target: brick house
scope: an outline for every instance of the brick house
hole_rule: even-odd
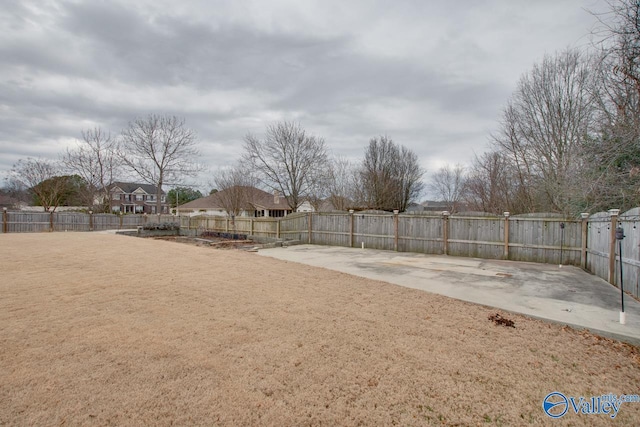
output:
[[[145,184],[116,182],[112,184],[110,192],[111,196],[111,211],[115,213],[135,213],[140,214],[144,213],[151,214],[156,214],[156,201],[156,186]],[[162,191],[161,199],[162,207],[162,213],[169,213],[169,206],[166,202],[166,196],[164,191]]]

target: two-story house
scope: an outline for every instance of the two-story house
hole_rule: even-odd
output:
[[[118,213],[157,214],[156,186],[146,184],[116,182],[112,184],[110,192],[111,196],[111,208],[112,212]],[[169,213],[169,206],[166,202],[166,196],[164,190],[161,194],[162,211],[160,213]]]

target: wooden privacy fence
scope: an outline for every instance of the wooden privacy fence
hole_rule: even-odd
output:
[[[602,212],[592,215],[588,220],[587,239],[588,244],[586,269],[596,275],[619,287],[620,281],[620,263],[622,262],[624,289],[637,297],[640,297],[640,229],[640,208],[634,208],[620,215],[617,209],[613,209],[608,212]],[[615,230],[618,225],[623,229],[625,237],[622,241],[622,260],[619,251],[619,244],[615,238]]]
[[[213,231],[237,234],[245,234],[255,236],[264,237],[277,238],[279,234],[279,224],[277,218],[260,218],[238,217],[232,218],[224,216],[198,216],[194,217],[186,216],[181,216],[179,219],[180,226],[189,230]]]
[[[35,232],[64,231],[95,231],[133,228],[154,222],[174,222],[175,218],[171,215],[144,215],[140,214],[132,215],[100,214],[73,213],[65,212],[58,213],[40,212],[12,212],[3,210],[2,219],[2,227],[3,233]]]
[[[585,265],[587,252],[585,235],[587,219],[569,220],[547,215],[506,216],[502,217],[484,215],[480,216],[445,215],[425,216],[384,213],[296,213],[283,218],[274,218],[180,217],[181,226],[185,228],[273,237],[322,245],[368,248],[432,254],[443,254],[491,259],[504,259],[559,264]]]
[[[302,216],[292,215],[281,219],[281,237],[286,238],[290,236],[315,244],[379,249],[432,254],[443,254],[491,259],[505,259],[548,263],[581,265],[582,255],[586,250],[582,245],[583,220],[569,220],[553,217],[509,216],[501,217],[484,215],[480,216],[448,215],[426,216],[395,214],[345,213],[315,213]]]
[[[125,215],[103,214],[11,212],[4,211],[2,220],[3,232],[84,231],[134,228],[149,222],[179,222],[182,228],[200,231],[214,231],[293,240],[314,244],[349,247],[359,247],[410,252],[545,263],[578,265],[619,287],[619,269],[622,262],[625,289],[640,298],[640,207],[621,214],[616,210],[590,215],[584,214],[578,219],[565,219],[552,214],[505,215],[501,217],[487,214],[463,215],[418,215],[374,212],[340,213],[297,213],[281,218],[262,218],[202,216],[198,217],[163,215]],[[614,230],[619,224],[627,237],[622,242],[622,260],[619,255]]]

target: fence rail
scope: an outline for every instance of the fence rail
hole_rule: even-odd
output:
[[[366,248],[493,259],[503,259],[544,263],[577,265],[618,286],[621,261],[623,266],[625,289],[640,298],[640,208],[635,208],[620,215],[614,210],[576,219],[566,219],[547,214],[502,217],[487,215],[466,216],[462,215],[426,215],[359,212],[355,213],[297,213],[281,218],[214,217],[210,216],[131,215],[65,213],[2,212],[2,233],[61,231],[86,231],[133,228],[152,222],[179,222],[182,228],[204,231],[214,231],[284,239],[322,245]],[[618,225],[624,229],[626,237],[622,242],[622,260],[615,239],[615,229]]]

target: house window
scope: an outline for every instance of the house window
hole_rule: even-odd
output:
[[[113,194],[112,195],[112,200],[120,200],[120,193],[115,193]]]
[[[144,196],[140,194],[137,194],[136,197],[136,201],[142,201],[144,200]]]
[[[119,212],[120,210],[120,206],[113,206],[112,209],[113,212]]]
[[[153,201],[155,200],[155,196],[153,195],[148,195],[147,198],[148,201]]]

